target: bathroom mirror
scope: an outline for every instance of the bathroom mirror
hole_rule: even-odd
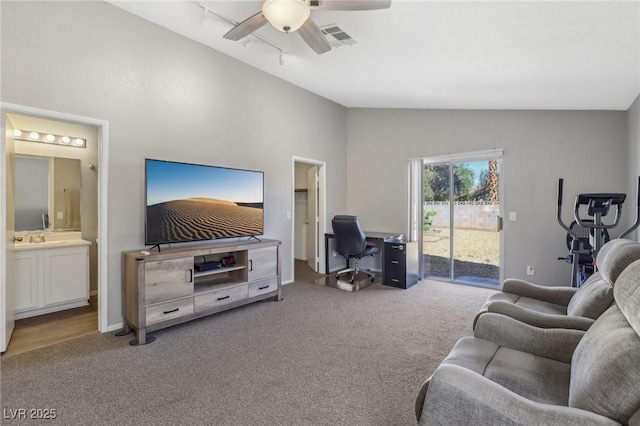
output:
[[[25,155],[16,155],[14,173],[15,197],[15,231],[79,231],[81,227],[80,206],[80,190],[81,186],[80,169],[80,160],[56,157],[48,157]]]

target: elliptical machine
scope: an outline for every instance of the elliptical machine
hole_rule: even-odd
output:
[[[557,220],[561,227],[567,231],[567,245],[570,253],[566,258],[558,258],[572,264],[571,287],[580,287],[588,277],[596,271],[595,259],[599,250],[609,239],[608,230],[618,225],[622,215],[622,207],[627,195],[623,193],[594,193],[577,195],[574,204],[574,220],[568,227],[562,220],[561,216],[563,192],[563,178],[558,180]],[[631,227],[621,234],[619,238],[624,238],[640,226],[640,176],[638,182],[636,221]],[[615,217],[611,223],[603,223],[602,218],[608,216],[611,206],[615,206]],[[580,211],[582,206],[586,206],[587,218],[582,217]]]

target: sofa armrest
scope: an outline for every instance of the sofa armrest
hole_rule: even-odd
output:
[[[442,365],[436,370],[429,384],[424,405],[418,420],[420,425],[504,425],[525,424],[548,425],[620,425],[613,420],[588,411],[575,408],[538,403],[527,399],[470,370],[454,365]]]
[[[502,301],[492,301],[484,308],[487,309],[479,314],[489,312],[496,313],[508,316],[530,325],[542,328],[562,328],[580,330],[586,331],[596,321],[590,318],[575,316],[547,314],[530,310],[514,304]]]
[[[474,333],[474,337],[488,340],[502,346],[567,363],[570,363],[574,350],[585,333],[581,330],[573,330],[561,328],[545,328],[535,327],[504,315],[493,313],[485,313],[478,319]]]
[[[523,280],[515,279],[506,279],[503,283],[502,292],[516,294],[523,297],[528,297],[563,306],[567,306],[575,293],[579,289],[572,287],[562,287],[558,286],[554,287],[543,286],[531,283]]]

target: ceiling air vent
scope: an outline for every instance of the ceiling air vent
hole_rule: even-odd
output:
[[[330,24],[320,27],[320,28],[325,35],[327,39],[330,43],[332,47],[339,47],[349,45],[353,45],[357,43],[354,39],[341,28],[336,24]]]

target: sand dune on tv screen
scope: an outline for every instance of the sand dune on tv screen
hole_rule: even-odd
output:
[[[147,207],[147,223],[148,227],[147,240],[152,242],[196,240],[222,238],[239,235],[259,235],[263,233],[262,222],[262,208],[239,206],[235,202],[205,198],[191,198],[193,199],[175,200],[153,205]]]

